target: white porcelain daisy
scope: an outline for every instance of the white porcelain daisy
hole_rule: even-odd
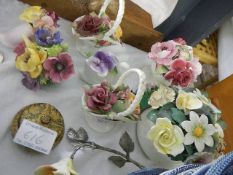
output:
[[[207,145],[211,147],[214,145],[214,141],[212,136],[216,131],[215,127],[211,124],[208,124],[208,120],[207,116],[203,114],[199,117],[197,113],[193,111],[190,111],[189,115],[190,119],[190,121],[183,121],[181,124],[182,127],[186,130],[187,134],[185,135],[184,142],[185,145],[189,145],[193,143],[194,143],[196,148],[197,148],[198,152],[202,152],[204,149],[206,144]]]

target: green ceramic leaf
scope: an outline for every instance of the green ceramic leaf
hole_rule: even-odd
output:
[[[172,121],[172,119],[171,114],[172,114],[170,109],[162,108],[161,107],[157,114],[159,116],[157,117],[164,118],[165,117]]]
[[[119,156],[112,156],[108,158],[108,159],[118,167],[120,168],[124,166],[127,161],[123,158]]]
[[[172,119],[178,123],[181,123],[186,120],[185,114],[183,112],[176,108],[171,108],[172,114],[171,115]]]
[[[122,112],[125,110],[125,105],[123,101],[121,100],[117,100],[117,102],[113,105],[112,110],[117,113]]]
[[[155,109],[151,110],[147,115],[147,117],[151,122],[155,123],[156,121],[159,116],[157,115],[158,111],[157,109]]]
[[[194,152],[193,145],[185,145],[185,150],[187,151],[188,155],[193,155]]]
[[[115,68],[110,71],[109,74],[112,76],[114,76],[118,74],[118,71],[116,66]]]
[[[134,151],[134,143],[131,138],[127,132],[125,132],[121,137],[119,143],[119,144],[124,151],[128,154],[129,154],[129,153]]]
[[[148,108],[151,106],[148,104],[148,102],[150,97],[153,92],[153,90],[146,90],[140,103],[140,107],[141,111],[143,111]]]
[[[171,103],[168,103],[161,107],[162,110],[168,110],[172,108],[175,108],[176,107],[174,103],[170,102]]]

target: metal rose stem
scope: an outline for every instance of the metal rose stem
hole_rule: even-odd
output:
[[[126,160],[128,162],[130,162],[137,166],[137,167],[141,169],[145,168],[145,167],[136,161],[127,156],[127,155],[120,152],[116,150],[106,147],[99,145],[94,142],[87,141],[75,139],[77,142],[82,143],[81,145],[77,147],[71,155],[71,159],[74,159],[74,156],[78,150],[82,149],[80,148],[88,147],[92,149],[100,150],[109,152],[120,156]]]
[[[88,148],[93,149],[100,150],[112,153],[121,157],[127,161],[125,162],[129,162],[132,163],[136,166],[141,169],[145,167],[136,161],[130,158],[130,156],[128,155],[113,149],[106,147],[100,145],[95,143],[96,142],[88,141],[88,136],[86,132],[83,128],[81,128],[77,131],[73,130],[75,129],[70,128],[67,133],[68,139],[79,144],[77,146],[75,149],[72,153],[70,157],[72,159],[74,159],[75,154],[81,149],[84,148]]]

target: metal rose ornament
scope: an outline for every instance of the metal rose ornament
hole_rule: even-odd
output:
[[[73,160],[71,158],[67,158],[65,159],[59,161],[59,162],[49,165],[45,165],[41,166],[36,169],[34,174],[37,175],[79,175],[73,167]]]

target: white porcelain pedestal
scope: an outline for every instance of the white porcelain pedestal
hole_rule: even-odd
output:
[[[99,117],[96,116],[91,113],[84,110],[85,115],[85,119],[90,127],[92,129],[96,131],[101,133],[105,133],[110,131],[117,125],[119,121],[114,121]]]
[[[173,161],[168,157],[167,156],[160,153],[159,153],[153,145],[153,142],[147,138],[147,134],[150,129],[154,124],[149,120],[148,121],[147,116],[148,112],[152,109],[146,109],[141,115],[141,117],[142,121],[138,122],[137,127],[137,135],[139,143],[141,148],[145,154],[150,160],[154,162],[155,167],[159,168],[163,168],[170,169],[174,168],[180,165],[182,165],[182,162],[177,161]]]

